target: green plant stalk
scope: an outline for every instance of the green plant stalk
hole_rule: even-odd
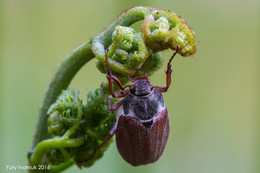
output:
[[[66,162],[56,166],[52,166],[50,170],[51,173],[57,173],[62,171],[68,168],[74,164],[74,160],[72,158]]]
[[[62,138],[54,139],[47,139],[39,143],[36,148],[35,151],[31,157],[31,163],[34,165],[38,165],[42,163],[44,154],[48,149],[58,148],[71,147],[76,147],[82,145],[84,142],[84,137],[82,137],[75,139],[68,139],[65,137],[60,137]]]

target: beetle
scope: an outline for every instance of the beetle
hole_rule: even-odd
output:
[[[136,77],[133,81],[129,76],[129,80],[133,82],[133,85],[129,85],[123,86],[118,78],[113,75],[108,63],[107,52],[106,53],[106,62],[108,70],[107,78],[108,80],[110,92],[113,98],[125,98],[114,105],[113,106],[110,98],[108,97],[102,83],[101,86],[108,102],[108,107],[110,111],[117,111],[117,122],[112,129],[101,145],[96,148],[93,155],[112,138],[115,133],[116,137],[116,143],[118,151],[124,160],[133,166],[143,165],[155,162],[159,159],[163,152],[169,136],[169,121],[167,109],[164,103],[163,97],[161,93],[166,92],[170,86],[171,82],[171,75],[172,71],[171,66],[171,62],[179,50],[178,46],[176,51],[169,60],[166,73],[166,87],[155,86],[151,85],[146,75],[143,77]],[[121,90],[117,94],[114,90],[113,80],[117,83]],[[129,88],[129,91],[124,89]]]

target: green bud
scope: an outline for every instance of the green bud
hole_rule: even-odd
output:
[[[78,92],[79,91],[70,89],[62,92],[62,93],[54,104],[51,105],[47,113],[50,115],[47,122],[48,122],[48,129],[49,133],[53,136],[62,136],[69,128],[73,126],[77,119],[78,113],[78,107],[77,102],[75,99],[75,97]],[[82,103],[82,101],[79,102]]]
[[[154,51],[161,51],[170,48],[174,50],[176,50],[178,45],[179,49],[179,53],[183,56],[188,56],[192,55],[196,52],[195,35],[194,33],[188,24],[184,22],[182,18],[175,13],[167,12],[161,12],[160,14],[156,13],[150,14],[146,16],[142,26],[142,33],[144,34],[144,38],[146,45]]]

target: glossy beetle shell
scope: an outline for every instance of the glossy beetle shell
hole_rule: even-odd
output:
[[[167,110],[165,106],[162,111],[159,112],[151,119],[150,124],[143,125],[148,122],[145,120],[141,120],[137,117],[121,115],[118,121],[116,135],[116,141],[117,147],[119,152],[126,162],[134,166],[143,165],[155,162],[162,154],[166,145],[169,133],[169,122]]]

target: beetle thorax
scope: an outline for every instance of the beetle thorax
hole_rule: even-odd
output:
[[[159,91],[153,89],[148,95],[140,96],[132,94],[130,94],[124,98],[123,105],[122,104],[123,109],[122,110],[121,115],[128,116],[132,116],[144,121],[152,119],[157,113],[161,111],[165,108],[164,101],[162,95]]]

